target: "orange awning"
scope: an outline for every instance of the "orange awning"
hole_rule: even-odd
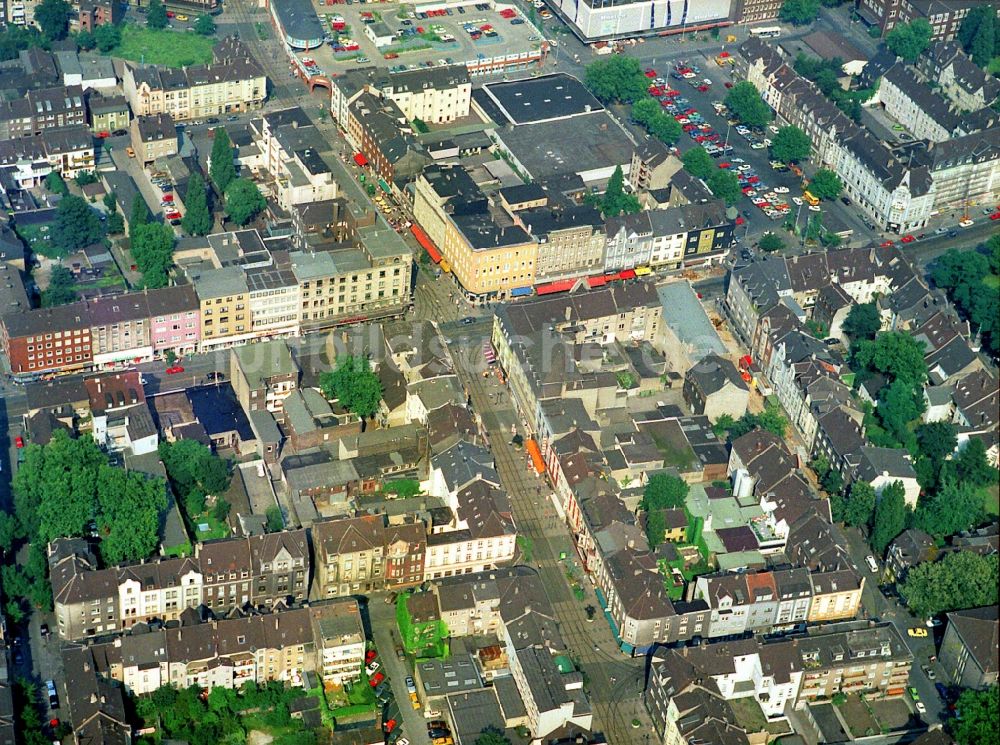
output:
[[[539,474],[543,474],[545,471],[545,464],[537,442],[533,439],[528,439],[526,444],[527,450],[532,460],[534,467]]]
[[[416,240],[427,252],[435,264],[442,262],[442,255],[421,227],[414,223],[410,229]]]

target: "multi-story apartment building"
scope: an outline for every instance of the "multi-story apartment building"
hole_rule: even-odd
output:
[[[301,686],[304,673],[315,670],[317,659],[311,617],[321,611],[304,608],[240,617],[220,618],[192,625],[178,625],[171,628],[146,630],[142,633],[128,634],[94,645],[97,656],[108,667],[99,671],[120,683],[134,695],[150,694],[164,684],[183,689],[194,685],[207,690],[214,688],[240,689],[247,681],[263,685],[273,680]]]
[[[320,594],[324,597],[335,597],[368,592],[384,586],[385,564],[385,531],[384,518],[380,516],[362,516],[358,517],[315,522],[312,528],[312,536],[316,562],[316,579]]]
[[[140,115],[134,119],[131,126],[132,134],[131,140],[136,156],[144,165],[153,162],[158,159],[176,155],[178,151],[178,137],[173,118],[168,114],[160,113],[146,116]]]
[[[291,271],[298,283],[300,304],[299,324],[302,331],[327,328],[364,319],[372,320],[399,314],[410,303],[410,279],[412,260],[410,250],[395,232],[380,225],[359,230],[357,247],[325,252],[294,252],[290,254]]]
[[[862,21],[870,26],[880,29],[883,35],[890,31],[898,25],[908,23],[918,18],[926,19],[931,25],[933,32],[932,41],[950,41],[955,38],[963,20],[970,10],[980,4],[979,0],[858,0],[857,11]]]
[[[208,269],[192,276],[193,284],[200,303],[200,347],[202,351],[244,343],[253,338],[249,307],[249,289],[245,274],[237,265]]]
[[[243,161],[251,170],[263,176],[263,189],[271,194],[282,209],[289,210],[295,205],[308,204],[337,198],[338,187],[326,158],[329,145],[300,107],[267,113],[250,124],[256,138],[258,157]]]
[[[934,185],[934,210],[960,210],[967,212],[972,204],[992,204],[1000,200],[1000,126],[996,126],[982,132],[954,138],[930,146],[927,153]]]
[[[797,697],[799,701],[810,701],[820,698],[829,698],[838,693],[862,693],[871,697],[900,695],[904,692],[914,658],[893,624],[882,623],[866,628],[859,628],[854,624],[843,624],[849,630],[838,631],[836,626],[827,626],[824,630],[796,640],[802,674],[802,684]]]
[[[9,174],[10,180],[20,188],[30,189],[41,184],[49,173],[55,172],[67,179],[73,178],[81,172],[94,170],[95,158],[95,148],[92,133],[85,127],[75,125],[60,129],[46,129],[40,135],[0,141],[0,169]]]
[[[180,356],[196,352],[199,346],[201,328],[199,300],[192,285],[177,285],[166,291],[154,291],[156,300],[149,300],[150,338],[154,356],[161,357],[169,350]],[[153,294],[147,292],[147,298]]]
[[[397,105],[408,121],[418,119],[427,123],[446,123],[469,116],[471,97],[471,84],[466,64],[433,67],[380,75],[371,82],[370,89]]]
[[[947,616],[947,623],[940,649],[941,664],[951,681],[965,688],[982,690],[996,685],[998,680],[997,638],[999,630],[997,605],[950,612]]]
[[[95,558],[85,542],[74,539],[60,539],[49,546],[49,562],[55,600],[58,632],[65,639],[75,639],[121,631],[139,622],[176,620],[184,610],[204,605],[220,616],[249,604],[260,608],[301,602],[307,594],[310,566],[310,556],[304,531],[289,531],[246,538],[226,539],[200,545],[193,558],[162,558],[143,563],[98,569]]]
[[[286,343],[282,340],[235,347],[230,352],[230,380],[238,400],[247,412],[268,410],[281,419],[284,400],[297,389],[301,372],[296,364]]]
[[[127,100],[122,95],[102,96],[93,91],[88,97],[87,103],[90,119],[90,126],[94,134],[105,132],[110,132],[121,129],[127,129],[130,125],[131,116]]]
[[[351,145],[358,150],[355,160],[359,165],[370,166],[388,188],[397,181],[409,181],[417,175],[429,161],[422,147],[413,135],[408,119],[391,99],[381,99],[371,93],[363,92],[348,107],[348,116],[346,122],[346,136]]]
[[[932,44],[917,61],[917,71],[925,80],[938,86],[938,90],[952,101],[956,108],[963,111],[978,111],[991,105],[1000,95],[1000,82],[976,64],[967,56],[958,43],[940,41]]]
[[[82,303],[75,303],[69,305],[7,315],[3,317],[3,346],[15,377],[37,377],[46,372],[79,370],[89,368],[93,363],[93,352],[90,331],[90,323]]]
[[[605,241],[604,222],[598,210],[588,205],[581,205],[560,209],[540,207],[518,211],[513,214],[515,222],[538,241],[538,254],[535,274],[537,282],[549,282],[602,272]]]
[[[215,46],[213,50],[214,63],[192,66],[179,69],[126,65],[123,74],[122,88],[136,116],[168,114],[178,121],[182,121],[256,109],[262,106],[267,94],[267,80],[264,71],[243,43],[234,38],[228,38]]]
[[[35,136],[46,130],[87,124],[86,105],[81,86],[73,85],[27,91],[26,97],[0,102],[0,138],[4,139]]]
[[[246,270],[246,280],[248,287],[248,300],[251,322],[251,330],[255,338],[266,339],[299,335],[300,292],[299,285],[292,271],[286,266],[251,267]]]
[[[415,183],[414,216],[432,244],[430,249],[437,253],[436,261],[445,260],[468,300],[477,303],[506,299],[520,290],[534,285],[539,244],[520,226],[501,227],[490,213],[486,198],[465,171],[461,167],[432,166],[423,170]]]
[[[341,685],[359,680],[365,659],[366,639],[357,601],[353,598],[345,598],[326,602],[314,603],[309,610],[317,658],[317,670],[325,683]]]

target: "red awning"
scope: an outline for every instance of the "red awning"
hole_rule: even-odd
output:
[[[576,280],[568,279],[554,282],[536,287],[535,291],[537,295],[544,295],[572,290],[576,283]]]
[[[595,288],[603,286],[608,282],[607,278],[602,275],[587,278],[587,283],[590,288]]]
[[[441,263],[443,257],[439,251],[434,245],[425,232],[421,227],[414,223],[410,228],[411,232],[417,241],[427,252],[435,264]]]
[[[534,439],[528,439],[526,443],[527,452],[529,453],[535,469],[540,474],[545,473],[545,464],[541,454],[540,449],[537,443]]]
[[[627,280],[636,278],[636,274],[634,270],[629,269],[623,271],[618,275],[621,280]]]
[[[368,161],[364,154],[359,152],[352,157],[357,165],[363,167],[368,165]]]

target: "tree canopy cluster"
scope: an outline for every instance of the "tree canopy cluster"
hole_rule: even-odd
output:
[[[684,168],[693,176],[706,181],[712,173],[717,169],[713,159],[704,148],[698,147],[693,147],[682,155],[681,160]]]
[[[909,62],[916,62],[919,57],[929,46],[933,35],[933,28],[925,18],[917,18],[910,22],[897,24],[885,37],[885,42],[891,52]]]
[[[585,72],[585,83],[589,90],[600,100],[605,103],[634,103],[648,96],[649,79],[645,77],[639,62],[636,58],[624,55],[610,55],[604,58],[596,60],[587,66]]]
[[[913,442],[913,424],[924,412],[926,405],[923,395],[923,387],[927,377],[927,367],[923,354],[923,343],[903,332],[887,332],[872,340],[861,340],[852,346],[852,364],[860,382],[880,373],[887,381],[879,392],[877,409],[866,418],[867,435],[874,445],[888,447],[911,446]]]
[[[997,733],[1000,729],[1000,688],[995,684],[984,690],[965,689],[956,701],[956,710],[961,712],[961,718],[949,718],[947,725],[948,729],[959,745],[980,745],[995,739]]]
[[[977,5],[971,8],[963,20],[957,35],[958,42],[975,63],[981,67],[986,68],[992,58],[1000,56],[1000,24],[997,20],[997,7],[995,3]]]
[[[731,416],[724,414],[713,424],[713,429],[718,437],[728,432],[729,440],[735,440],[752,431],[760,429],[770,432],[781,438],[785,437],[788,425],[788,421],[777,405],[769,403],[763,412],[758,413],[746,412],[739,420],[734,420]]]
[[[41,294],[41,307],[53,307],[74,302],[79,298],[75,288],[76,283],[72,272],[67,268],[61,265],[53,266],[49,279],[49,284]]]
[[[229,182],[225,190],[225,206],[228,217],[241,226],[246,225],[265,209],[266,201],[256,184],[249,178],[237,178]]]
[[[778,234],[771,232],[767,232],[762,235],[758,242],[758,248],[763,251],[769,253],[781,250],[786,247],[784,241]]]
[[[751,127],[762,127],[768,124],[773,117],[770,107],[764,102],[755,86],[746,80],[734,85],[728,92],[725,99],[725,103],[729,110],[744,124]]]
[[[606,218],[626,214],[632,214],[640,211],[641,207],[637,197],[633,194],[627,193],[624,188],[624,178],[621,166],[617,166],[609,180],[603,194],[595,197],[591,200]]]
[[[877,304],[873,301],[868,303],[853,304],[843,324],[843,330],[854,343],[874,340],[881,327],[881,320]]]
[[[186,211],[182,219],[182,228],[190,235],[202,236],[208,234],[212,228],[212,217],[209,209],[206,189],[204,181],[198,173],[192,173],[189,179],[184,201]]]
[[[984,345],[995,355],[1000,354],[1000,234],[992,237],[986,245],[987,251],[950,249],[936,261],[932,273],[932,278],[937,286],[944,289],[963,317],[982,333]]]
[[[72,11],[71,5],[64,0],[42,0],[34,9],[34,20],[41,30],[44,37],[49,41],[56,41],[65,39],[68,33],[70,16]]]
[[[178,689],[166,684],[147,696],[133,697],[136,714],[148,725],[157,727],[163,736],[197,745],[212,745],[223,742],[244,742],[248,732],[252,729],[275,732],[274,745],[314,745],[320,741],[316,732],[307,729],[291,717],[289,705],[305,693],[301,688],[286,688],[281,681],[273,681],[261,686],[251,681],[244,684],[238,691],[214,686],[204,698],[199,686]]]
[[[836,57],[827,59],[814,57],[800,53],[796,57],[793,66],[796,72],[817,85],[823,95],[854,121],[859,121],[861,114],[861,104],[869,100],[875,94],[875,88],[844,89],[838,80],[843,76],[843,59]]]
[[[924,618],[944,612],[984,606],[996,605],[998,601],[998,555],[985,556],[969,551],[955,551],[948,553],[938,561],[928,561],[911,568],[899,588],[900,594],[915,615]]]
[[[175,236],[170,226],[160,223],[148,223],[133,226],[130,237],[132,257],[143,276],[143,285],[151,289],[167,287],[169,278],[169,271],[173,263],[173,251]]]
[[[231,479],[228,463],[216,455],[206,446],[194,440],[185,439],[172,442],[161,442],[159,446],[159,454],[174,492],[178,495],[189,519],[204,512],[206,507],[206,497],[212,495],[218,497],[228,489]]]
[[[209,175],[219,194],[224,194],[230,183],[237,178],[237,174],[234,159],[234,150],[228,135],[224,127],[216,127],[213,131],[213,143],[210,158]]]
[[[728,170],[719,169],[715,169],[713,173],[709,176],[706,182],[709,188],[716,197],[725,201],[728,206],[735,205],[743,196],[741,187],[736,174]]]
[[[18,535],[42,546],[56,538],[87,535],[89,523],[94,524],[101,539],[100,551],[107,564],[146,558],[155,550],[158,542],[160,517],[167,504],[164,481],[110,465],[106,456],[91,438],[74,439],[62,431],[56,431],[49,443],[43,446],[32,443],[24,450],[24,460],[13,479],[14,503]]]
[[[363,418],[369,418],[377,412],[382,396],[382,386],[378,377],[371,367],[367,357],[349,355],[337,359],[335,371],[321,374],[319,381],[320,387],[326,398],[338,400],[341,406]]]
[[[81,197],[74,195],[67,195],[61,199],[56,209],[56,217],[50,231],[50,239],[53,246],[63,254],[67,254],[102,240],[104,236],[104,228],[95,210]]]
[[[833,170],[822,168],[817,170],[808,185],[808,190],[815,196],[821,199],[834,200],[840,195],[844,188],[843,183],[839,176]]]
[[[146,21],[147,27],[151,29],[157,30],[166,28],[168,24],[168,18],[166,14],[166,8],[161,0],[151,0],[147,6]]]
[[[819,0],[784,0],[779,10],[778,18],[782,21],[796,26],[807,25],[815,21],[818,16],[820,8],[820,4]]]
[[[668,145],[675,144],[682,132],[681,125],[671,116],[667,113],[655,98],[649,97],[638,100],[632,107],[631,118],[644,127],[648,133]]]
[[[771,153],[773,158],[783,163],[795,163],[807,160],[811,152],[811,140],[801,129],[795,126],[786,126],[779,129],[772,142]]]

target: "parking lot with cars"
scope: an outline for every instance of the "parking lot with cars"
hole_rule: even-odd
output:
[[[543,41],[542,34],[519,9],[492,9],[490,5],[479,3],[426,13],[414,11],[405,6],[361,4],[337,5],[335,11],[328,6],[319,6],[318,15],[328,37],[323,47],[299,54],[309,75],[335,75],[366,65],[387,65],[395,71],[462,63],[479,58],[484,59],[540,49]],[[365,27],[383,23],[395,38],[389,45],[377,46],[365,32]]]

